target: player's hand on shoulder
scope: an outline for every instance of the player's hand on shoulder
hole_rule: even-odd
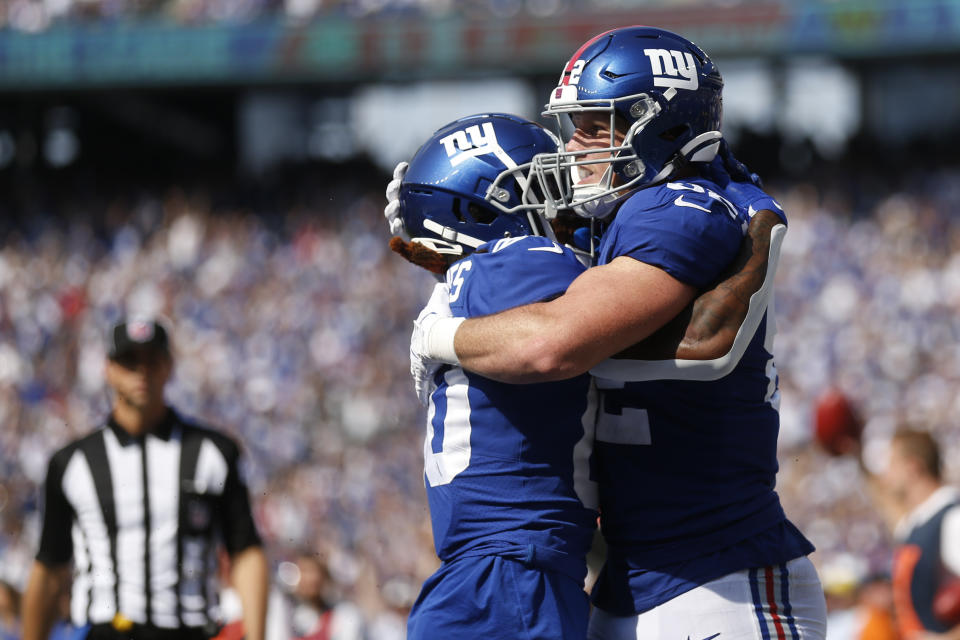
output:
[[[436,388],[435,377],[438,370],[444,363],[428,357],[429,349],[428,341],[431,327],[440,319],[452,317],[449,300],[450,294],[449,284],[445,281],[436,284],[429,300],[414,322],[410,346],[410,368],[414,383],[415,391],[421,404],[426,406],[431,395]]]
[[[762,180],[758,174],[752,171],[735,157],[726,140],[722,138],[717,154],[714,159],[708,166],[708,172],[713,172],[713,175],[706,175],[722,187],[726,187],[728,182],[749,183],[762,190],[763,186]]]
[[[388,202],[384,209],[384,215],[387,221],[392,235],[399,236],[405,240],[409,240],[409,235],[406,230],[402,219],[400,215],[400,209],[399,196],[400,186],[409,166],[408,162],[402,161],[396,165],[393,174],[393,178],[387,185],[385,194]]]
[[[764,191],[761,178],[744,164],[735,158],[726,140],[721,140],[720,147],[716,157],[702,169],[703,176],[715,183],[724,190],[724,196],[735,205],[748,223],[755,213],[762,210],[772,210],[786,224],[785,212],[777,201]]]

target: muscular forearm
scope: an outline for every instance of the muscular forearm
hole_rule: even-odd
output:
[[[457,356],[464,368],[493,379],[517,384],[569,378],[587,370],[572,353],[567,353],[559,334],[540,328],[555,324],[544,304],[534,304],[509,310],[495,315],[467,320],[458,328],[454,344]]]
[[[739,254],[718,285],[701,295],[694,301],[690,322],[687,327],[682,341],[677,350],[677,359],[711,359],[719,357],[728,352],[739,329],[747,314],[751,297],[762,285],[767,271],[772,227],[782,223],[773,211],[764,210],[757,213],[752,219]]]
[[[608,264],[587,270],[572,283],[564,295],[552,301],[520,307],[490,316],[468,320],[460,325],[453,344],[459,361],[464,368],[491,378],[511,383],[541,382],[565,379],[584,373],[601,361],[652,334],[680,312],[693,298],[696,289],[676,280],[660,269],[626,257],[620,257]]]
[[[764,210],[757,213],[751,221],[747,235],[735,260],[726,271],[717,285],[701,294],[680,314],[649,338],[619,353],[616,357],[638,360],[664,360],[668,359],[709,360],[721,357],[730,351],[737,333],[747,314],[751,297],[763,284],[768,265],[771,231],[774,226],[781,223],[779,217],[771,211]]]
[[[250,547],[232,556],[231,580],[240,599],[243,611],[243,621],[245,632],[245,640],[263,640],[264,636],[269,583],[267,560],[261,547]]]
[[[32,568],[23,600],[23,640],[46,640],[55,619],[55,608],[57,599],[64,585],[67,569],[56,567],[52,568],[35,561]]]

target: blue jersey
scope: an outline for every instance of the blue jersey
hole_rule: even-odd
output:
[[[583,417],[588,407],[589,376],[542,384],[510,385],[493,381],[455,367],[445,367],[437,376],[438,386],[430,398],[425,444],[425,479],[437,554],[444,562],[468,556],[495,555],[522,561],[532,567],[560,572],[582,583],[587,571],[585,559],[596,523],[595,486],[588,477],[593,434],[584,430]],[[490,242],[454,265],[447,271],[452,315],[459,317],[480,316],[560,296],[584,268],[572,252],[543,237],[520,237]]]
[[[609,548],[607,563],[593,593],[595,603],[606,611],[623,615],[645,611],[703,583],[745,568],[778,564],[813,551],[813,547],[786,519],[774,489],[777,469],[776,446],[779,425],[777,379],[772,353],[773,319],[766,315],[731,374],[710,383],[678,379],[626,383],[597,378],[601,399],[597,422],[594,476],[600,488],[602,529]],[[660,268],[679,280],[699,288],[715,283],[740,250],[743,218],[715,184],[696,177],[688,181],[663,184],[638,191],[623,204],[600,242],[600,265],[625,255]]]

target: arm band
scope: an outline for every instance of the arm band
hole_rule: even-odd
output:
[[[429,328],[425,337],[426,357],[452,364],[460,364],[454,346],[455,337],[458,327],[464,322],[465,318],[444,317],[436,320]]]

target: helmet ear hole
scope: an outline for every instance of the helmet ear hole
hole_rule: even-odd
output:
[[[459,222],[465,222],[463,214],[461,211],[461,199],[454,197],[452,203],[452,207],[451,211]],[[468,212],[469,210],[469,204],[468,206]]]
[[[679,139],[685,135],[690,128],[688,125],[684,124],[683,125],[679,125],[666,130],[659,135],[660,138],[667,141],[674,141]]]
[[[498,213],[472,202],[469,202],[467,208],[468,212],[475,222],[482,224],[490,224],[498,217]]]

